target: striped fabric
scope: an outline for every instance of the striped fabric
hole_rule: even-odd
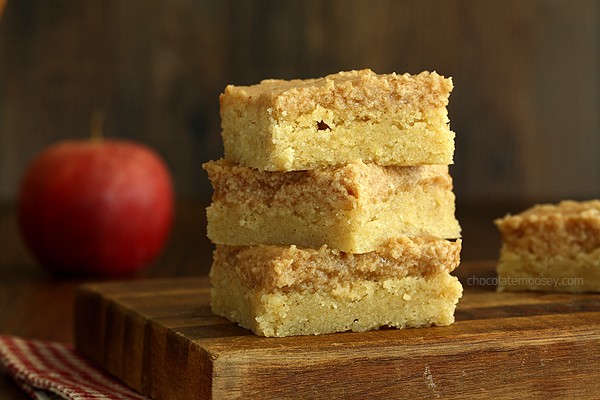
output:
[[[12,336],[0,335],[0,366],[7,374],[11,376],[20,387],[34,399],[41,400],[58,399],[81,400],[85,399],[104,400],[131,400],[146,399],[98,369],[80,355],[72,346],[59,343],[25,339]]]

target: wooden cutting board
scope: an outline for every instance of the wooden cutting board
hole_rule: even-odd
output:
[[[157,399],[221,399],[304,398],[308,399],[423,398],[484,398],[509,399],[521,397],[600,398],[600,295],[589,294],[497,293],[492,285],[481,285],[484,278],[491,282],[495,275],[493,263],[462,264],[456,272],[466,289],[456,312],[456,323],[451,326],[402,330],[386,329],[364,333],[344,333],[316,336],[280,338],[261,338],[211,313],[208,278],[187,278],[93,284],[82,287],[78,292],[76,304],[76,346],[89,358],[139,392]]]

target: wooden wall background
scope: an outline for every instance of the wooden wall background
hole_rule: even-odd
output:
[[[99,107],[106,111],[105,135],[138,139],[156,148],[170,164],[180,196],[204,196],[210,189],[200,163],[222,155],[217,97],[227,83],[251,84],[268,77],[313,77],[344,70],[369,67],[378,72],[418,72],[427,68],[454,78],[455,86],[450,105],[451,125],[457,133],[456,163],[453,169],[458,200],[587,198],[600,196],[600,2],[593,0],[451,0],[441,1],[353,0],[309,1],[227,0],[8,0],[0,22],[0,198],[13,201],[23,170],[36,153],[58,139],[87,136],[91,112]]]

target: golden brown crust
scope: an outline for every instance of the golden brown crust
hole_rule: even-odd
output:
[[[295,246],[274,246],[268,245],[246,246],[237,246],[217,245],[213,259],[214,264],[218,264],[220,268],[234,270],[243,285],[257,289],[287,291],[296,291],[309,289],[330,290],[354,280],[380,281],[392,278],[401,278],[407,276],[427,276],[443,272],[450,272],[458,266],[460,259],[461,241],[449,241],[430,236],[415,238],[402,237],[391,240],[377,251],[363,254],[352,254],[335,251],[324,246],[319,249],[300,248]]]
[[[398,191],[406,191],[415,186],[435,186],[442,190],[452,190],[452,180],[448,170],[448,166],[438,165],[406,167],[382,166],[371,163],[355,162],[344,165],[303,171],[277,172],[267,172],[241,166],[225,160],[206,162],[203,166],[207,173],[214,189],[213,202],[219,201],[228,204],[261,204],[265,206],[274,206],[283,205],[291,207],[298,204],[316,201],[326,207],[345,210],[355,208],[357,203],[376,198],[385,198]]]
[[[417,75],[377,74],[368,69],[343,72],[316,79],[298,80],[263,80],[260,84],[251,86],[227,86],[220,98],[221,106],[230,102],[255,102],[265,109],[269,109],[271,117],[275,120],[292,120],[315,109],[318,105],[327,109],[340,110],[353,110],[359,115],[368,110],[379,110],[393,112],[401,108],[411,107],[418,110],[446,107],[450,93],[453,89],[452,80],[439,75],[435,72],[423,72]]]
[[[542,257],[558,254],[568,255],[583,252],[589,252],[600,247],[600,200],[595,200],[580,202],[565,200],[556,205],[552,204],[537,205],[517,215],[508,215],[494,222],[500,231],[505,249],[513,251],[536,254]]]

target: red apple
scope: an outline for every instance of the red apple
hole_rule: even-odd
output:
[[[136,142],[113,139],[99,140],[71,140],[58,143],[41,152],[26,171],[18,201],[18,214],[20,227],[25,241],[38,261],[50,271],[69,274],[79,274],[109,276],[127,275],[149,264],[161,251],[168,236],[172,222],[174,205],[172,181],[167,167],[158,154],[149,148]]]

